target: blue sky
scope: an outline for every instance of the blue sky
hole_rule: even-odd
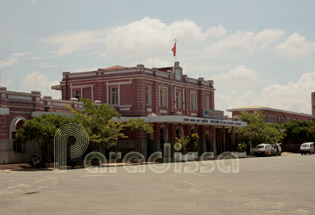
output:
[[[216,87],[216,109],[225,110],[229,108],[251,105],[259,105],[311,114],[310,93],[315,90],[315,1],[240,1],[209,1],[203,0],[187,1],[155,1],[143,0],[123,1],[117,0],[113,1],[53,0],[0,0],[0,58],[1,84],[12,90],[24,91],[39,90],[45,95],[51,95],[56,98],[60,97],[60,92],[50,90],[50,86],[59,82],[63,71],[77,72],[116,65],[131,66],[141,63],[148,67],[171,66],[174,60],[171,50],[175,37],[177,41],[177,57],[187,75],[197,78],[213,79]]]

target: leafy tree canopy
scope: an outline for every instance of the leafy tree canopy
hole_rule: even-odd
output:
[[[75,110],[70,107],[68,107],[74,115],[76,120],[80,125],[84,127],[89,135],[91,143],[100,144],[104,146],[109,149],[115,145],[116,141],[120,138],[126,138],[126,136],[121,132],[124,128],[125,125],[121,122],[112,120],[117,117],[119,119],[121,115],[116,111],[108,104],[95,104],[93,100],[87,99],[83,99],[83,98],[79,100],[83,103],[84,109],[80,110]]]
[[[294,143],[298,144],[309,141],[314,141],[315,137],[315,122],[313,121],[305,121],[297,120],[293,120],[285,124],[284,125],[285,131],[287,134],[287,135],[284,142],[287,143]]]
[[[17,131],[15,141],[23,143],[26,143],[34,141],[38,143],[39,148],[42,153],[44,161],[47,161],[48,158],[46,152],[47,145],[53,145],[54,136],[58,128],[65,124],[69,123],[73,123],[76,121],[73,119],[65,116],[45,114],[44,115],[34,118],[30,120],[26,121],[22,128]]]
[[[278,142],[283,139],[285,135],[281,130],[282,127],[280,125],[269,123],[265,123],[264,120],[265,115],[258,111],[252,112],[254,113],[249,113],[244,111],[239,114],[241,115],[238,115],[238,119],[242,121],[247,122],[247,127],[243,128],[237,128],[236,127],[235,132],[239,141],[247,143],[251,143],[255,146],[261,143],[268,143],[273,144]]]
[[[141,138],[142,140],[143,135],[152,133],[153,131],[153,126],[151,123],[147,123],[143,121],[145,120],[138,118],[131,118],[133,119],[129,119],[126,125],[128,127],[130,127],[131,131],[135,135],[135,139],[133,141],[136,145],[138,148],[141,142]]]

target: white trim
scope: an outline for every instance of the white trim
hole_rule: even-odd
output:
[[[197,113],[191,113],[191,117],[192,116],[196,117],[197,115]]]
[[[26,96],[12,95],[8,95],[8,99],[23,100],[28,101],[32,101],[32,96]]]
[[[91,73],[89,72],[81,74],[79,73],[71,73],[67,76],[69,76],[69,78],[81,77],[96,76],[96,72]]]
[[[160,110],[160,113],[167,113],[169,111],[165,110]]]
[[[108,85],[125,85],[132,84],[132,79],[129,79],[129,81],[125,81],[115,82],[111,82],[107,81],[108,83]]]
[[[147,112],[152,112],[152,108],[147,108]]]
[[[139,72],[139,70],[120,70],[116,71],[104,71],[103,74],[106,75],[117,74],[126,73]]]
[[[122,108],[131,108],[133,106],[131,105],[120,105],[117,107]]]
[[[185,110],[185,88],[183,88],[183,110]]]
[[[120,111],[130,111],[130,108],[128,107],[124,108],[119,108]]]
[[[19,116],[17,117],[16,117],[11,121],[10,126],[10,139],[12,139],[12,132],[16,132],[16,127],[19,122],[20,120],[21,122],[21,120],[25,122],[27,121],[24,117],[20,116]]]
[[[177,115],[182,115],[182,112],[178,112],[180,111],[176,112]]]
[[[81,88],[81,89],[84,88],[88,88],[92,86],[94,86],[94,84],[79,85],[72,85],[71,83],[70,88],[74,89]]]
[[[146,69],[144,69],[144,72],[149,74],[153,74],[153,71]]]

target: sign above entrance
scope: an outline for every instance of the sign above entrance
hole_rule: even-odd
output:
[[[205,118],[220,119],[224,119],[224,111],[215,110],[205,109],[203,111],[203,117]]]

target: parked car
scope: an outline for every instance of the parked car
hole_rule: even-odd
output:
[[[281,156],[282,152],[282,151],[280,143],[275,143],[277,144],[273,144],[274,153],[272,154],[275,156]]]
[[[313,154],[315,154],[314,149],[314,142],[307,142],[302,144],[301,143],[300,149],[301,155],[308,153]]]
[[[272,156],[274,152],[273,146],[271,144],[263,143],[264,144],[260,144],[255,147],[255,155],[257,156],[261,155],[264,156],[268,156],[266,155]]]

